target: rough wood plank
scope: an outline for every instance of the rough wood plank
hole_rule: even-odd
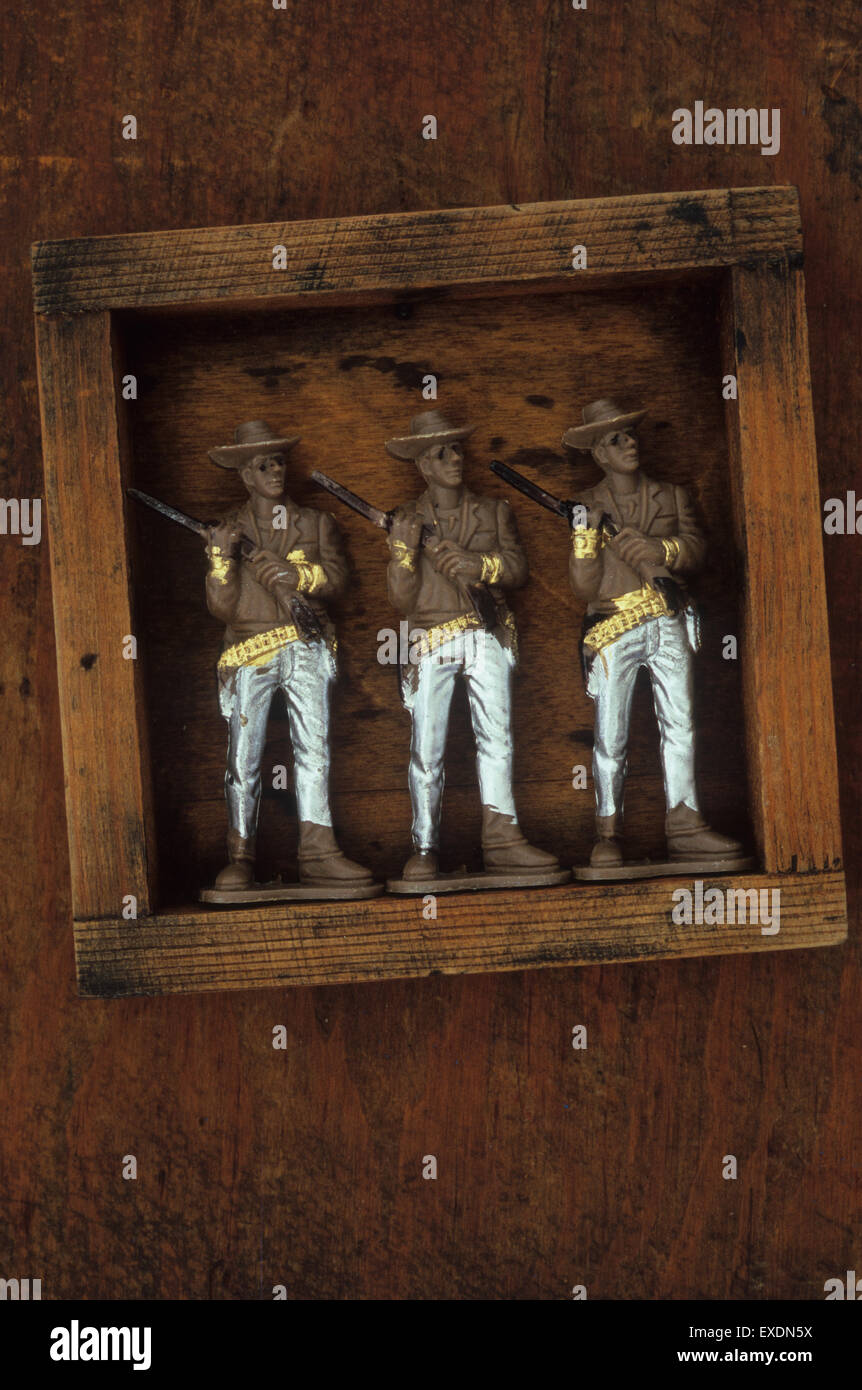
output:
[[[52,578],[74,912],[79,916],[112,913],[127,894],[136,896],[140,913],[149,911],[154,842],[149,789],[149,769],[141,757],[146,719],[137,661],[123,658],[124,638],[133,635],[122,487],[123,472],[117,416],[110,315],[100,314],[74,319],[41,319],[37,324],[39,377],[46,497],[51,526]]]
[[[727,415],[740,569],[741,659],[746,709],[746,732],[752,817],[763,866],[769,871],[838,869],[842,852],[836,772],[837,767],[823,555],[823,533],[811,397],[803,273],[787,261],[733,267],[725,313],[725,340],[730,370],[737,376],[738,402],[728,402]]]
[[[93,997],[148,993],[179,993],[398,979],[430,975],[503,971],[770,950],[785,950],[841,943],[846,937],[846,905],[843,873],[804,876],[742,875],[700,880],[704,890],[768,892],[759,902],[772,911],[774,889],[780,893],[780,921],[778,934],[763,934],[760,923],[676,925],[671,918],[677,888],[696,892],[691,877],[608,885],[579,884],[552,889],[471,894],[437,900],[437,919],[424,919],[422,899],[383,898],[366,903],[323,903],[286,909],[242,908],[166,914],[138,924],[100,920],[75,924],[77,969],[81,994]]]
[[[36,313],[67,313],[232,299],[243,301],[288,297],[300,303],[347,295],[412,293],[455,286],[545,282],[582,285],[609,272],[632,273],[714,268],[743,259],[771,258],[802,249],[798,196],[793,187],[760,187],[643,195],[518,206],[513,205],[176,231],[39,243],[32,247]],[[587,247],[587,268],[572,270],[572,247]],[[286,247],[286,267],[273,270],[273,247]]]

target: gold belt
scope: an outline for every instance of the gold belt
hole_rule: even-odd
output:
[[[301,635],[295,625],[285,625],[251,637],[228,648],[222,653],[218,663],[218,670],[232,669],[246,665],[264,665],[281,648],[299,639]]]
[[[415,644],[416,657],[420,658],[435,650],[452,638],[468,630],[477,628],[481,626],[481,621],[476,614],[466,614],[425,630],[421,638]]]
[[[631,591],[618,597],[614,601],[617,611],[590,628],[583,638],[584,645],[598,652],[621,636],[650,619],[668,614],[668,609],[662,595],[645,584],[641,589]]]

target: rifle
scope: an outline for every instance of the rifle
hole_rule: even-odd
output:
[[[310,477],[332,495],[376,526],[388,533],[391,529],[394,518],[394,511],[384,511],[370,504],[349,489],[317,470],[313,470]],[[487,585],[478,583],[470,583],[463,586],[467,596],[485,631],[490,631],[498,625],[499,620],[494,600]],[[424,522],[420,534],[420,547],[430,540],[438,538],[438,530]]]
[[[555,497],[509,466],[499,461],[495,461],[490,464],[491,471],[535,502],[565,519],[571,527],[577,510],[588,511],[584,504]],[[659,593],[663,599],[670,615],[675,616],[686,606],[687,600],[681,588],[664,567],[645,566],[638,568],[638,572],[645,583]],[[619,534],[619,528],[606,513],[602,513],[598,527],[609,539]]]
[[[208,539],[209,529],[208,525],[157,499],[135,488],[126,488],[128,494],[173,522],[190,530],[204,539]],[[322,627],[315,612],[301,595],[295,593],[290,599],[287,605],[290,617],[304,640],[309,641],[319,640],[323,635]],[[239,542],[239,550],[242,557],[248,559],[257,547],[246,536],[241,536]]]

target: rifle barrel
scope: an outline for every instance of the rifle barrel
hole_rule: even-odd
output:
[[[565,501],[554,496],[504,463],[495,460],[490,465],[491,471],[535,502],[565,519],[569,520],[569,505]]]
[[[310,477],[332,495],[373,524],[386,531],[390,530],[392,518],[390,513],[385,512],[369,503],[331,477],[314,469]]]

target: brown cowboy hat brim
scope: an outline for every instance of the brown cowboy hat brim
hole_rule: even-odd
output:
[[[643,419],[647,412],[645,409],[574,427],[566,431],[562,437],[562,444],[566,447],[574,449],[589,450],[603,437],[616,430],[635,425]]]
[[[385,448],[392,456],[402,460],[414,460],[427,450],[438,445],[457,442],[467,438],[474,433],[477,426],[467,426],[435,433],[415,434],[386,441]]]
[[[299,442],[300,436],[290,436],[273,439],[218,447],[208,451],[208,455],[214,463],[224,468],[240,469],[258,455],[267,455],[279,452],[285,452]]]

